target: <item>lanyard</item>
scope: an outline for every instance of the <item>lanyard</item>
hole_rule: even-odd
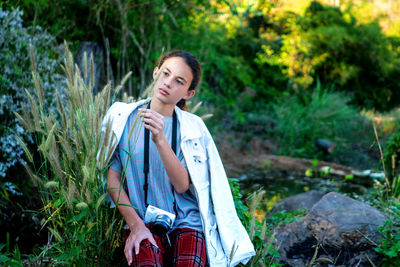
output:
[[[144,168],[145,180],[143,188],[144,189],[145,197],[145,205],[147,209],[148,204],[147,200],[148,190],[148,184],[149,162],[149,146],[150,132],[149,130],[145,128],[144,131]],[[177,116],[175,111],[175,109],[173,113],[172,138],[172,142],[171,146],[175,154],[177,154],[177,148],[176,150],[177,142]],[[173,204],[175,213],[177,216],[177,211],[175,194],[173,185],[171,185],[172,189],[172,192],[174,200]],[[148,108],[150,108],[150,102],[147,107]]]

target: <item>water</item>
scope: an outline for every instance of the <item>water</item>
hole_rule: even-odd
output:
[[[257,170],[252,170],[243,175],[239,178],[241,185],[241,189],[244,196],[248,196],[260,189],[265,191],[266,200],[268,209],[270,209],[278,202],[282,199],[291,196],[312,190],[322,191],[326,193],[336,191],[353,198],[357,198],[367,192],[368,188],[372,186],[372,180],[367,180],[363,178],[355,178],[345,181],[345,179],[337,176],[309,177],[302,173],[297,173],[281,171]]]

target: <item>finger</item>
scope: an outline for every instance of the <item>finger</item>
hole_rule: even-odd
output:
[[[157,128],[161,130],[163,127],[163,125],[161,121],[157,121],[153,119],[147,118],[143,118],[142,120],[145,124],[150,125],[155,128]]]
[[[135,253],[136,255],[139,254],[140,248],[140,244],[142,240],[143,239],[137,239],[135,242]]]
[[[139,116],[143,116],[142,117],[146,115],[147,113],[145,109],[140,109],[139,112]]]
[[[163,120],[164,117],[159,113],[153,110],[149,109],[145,109],[141,110],[140,114],[144,117],[153,117],[158,119],[159,120]]]
[[[156,122],[162,124],[164,119],[164,117],[158,114],[149,113],[145,113],[141,115],[143,117],[141,118],[147,119],[151,119]]]
[[[152,134],[152,137],[154,137],[158,136],[162,134],[162,130],[158,127],[154,127],[154,126],[148,124],[144,124],[144,127],[149,130]]]
[[[152,114],[160,120],[163,120],[164,118],[164,116],[157,112],[153,111],[152,110]]]
[[[146,113],[146,109],[139,109],[139,116],[144,116]]]
[[[161,118],[153,114],[151,114],[145,113],[147,114],[142,114],[140,115],[142,120],[147,119],[152,120],[158,123],[162,124],[164,119],[162,116]]]
[[[158,128],[151,126],[153,125],[147,124],[143,124],[146,129],[147,129],[154,134],[158,132],[159,131]]]
[[[133,257],[132,253],[133,249],[133,241],[128,239],[125,246],[125,256],[127,260],[129,266],[130,264],[131,266],[132,261],[132,257]]]
[[[152,234],[148,239],[150,242],[152,244],[158,248],[158,246]]]
[[[154,110],[148,109],[139,109],[140,113],[141,114],[145,115],[149,115],[157,113],[157,112],[152,111]]]

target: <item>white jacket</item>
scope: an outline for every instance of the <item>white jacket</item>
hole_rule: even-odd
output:
[[[190,189],[197,199],[201,216],[203,231],[205,236],[207,253],[210,266],[234,266],[240,263],[245,264],[255,254],[254,248],[246,231],[237,216],[232,196],[225,171],[217,149],[211,136],[202,119],[195,115],[175,107],[178,119],[180,123],[181,139],[180,145],[186,162],[191,181]],[[113,145],[118,144],[128,118],[131,113],[139,106],[150,101],[150,99],[146,99],[138,102],[129,104],[117,102],[112,105],[104,118],[102,127],[104,131],[109,120],[112,121],[112,133],[110,140]],[[229,259],[232,249],[236,249],[232,259]]]

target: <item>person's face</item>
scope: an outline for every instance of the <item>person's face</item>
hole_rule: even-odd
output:
[[[155,80],[158,74],[160,75],[154,87],[154,93],[153,97],[157,97],[161,101],[166,104],[174,104],[178,103],[182,99],[189,99],[195,94],[195,90],[188,90],[190,86],[193,79],[192,69],[186,64],[183,58],[179,57],[171,57],[164,61],[163,65],[160,68],[156,67],[153,73],[153,77]]]

